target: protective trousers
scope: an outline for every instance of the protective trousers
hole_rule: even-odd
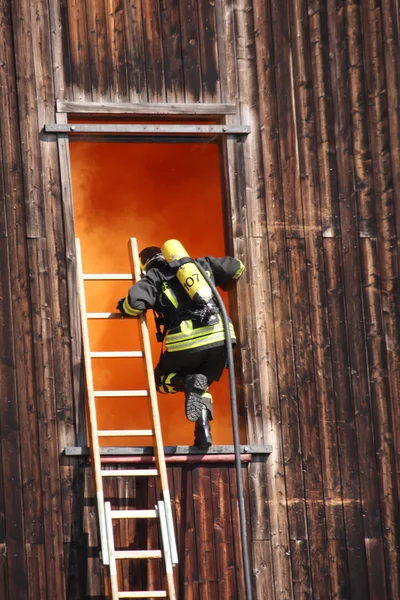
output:
[[[163,353],[160,358],[159,364],[155,367],[155,377],[158,390],[162,393],[173,393],[181,391],[186,391],[186,387],[191,375],[198,374],[202,374],[207,378],[208,386],[213,382],[219,380],[225,367],[227,357],[225,346],[219,346],[193,352],[185,352]],[[211,399],[207,393],[204,403],[210,411],[211,415],[213,414]]]

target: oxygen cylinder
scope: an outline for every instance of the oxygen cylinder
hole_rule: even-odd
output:
[[[177,278],[187,293],[194,302],[204,304],[209,303],[212,298],[212,291],[203,276],[194,262],[186,262],[179,266],[176,273]],[[172,239],[165,242],[161,248],[162,253],[164,257],[169,264],[182,259],[189,258],[189,256],[182,244],[178,240]]]

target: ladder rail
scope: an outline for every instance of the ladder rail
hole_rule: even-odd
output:
[[[170,600],[175,600],[175,588],[173,572],[173,565],[171,553],[170,535],[168,531],[167,518],[165,510],[165,502],[161,500],[157,504],[156,508],[159,518],[162,544],[164,556],[165,569],[166,575],[167,587]]]
[[[114,543],[114,537],[113,530],[112,517],[111,502],[105,502],[105,513],[106,529],[107,539],[109,551],[109,572],[110,576],[111,592],[112,600],[118,600],[119,596],[118,585],[117,569],[116,564],[116,557]]]
[[[103,564],[108,565],[109,563],[105,511],[103,485],[101,471],[100,449],[99,445],[95,399],[94,391],[93,374],[91,364],[89,334],[86,313],[86,305],[83,274],[81,249],[80,240],[76,237],[76,255],[77,277],[78,295],[82,336],[83,356],[85,372],[85,381],[87,397],[89,424],[90,443],[94,474],[95,491],[97,501],[102,559]]]
[[[166,583],[167,591],[156,591],[157,597],[167,597],[171,600],[176,600],[175,584],[171,565],[179,563],[173,522],[159,411],[152,359],[149,333],[145,313],[140,316],[140,332],[143,352],[91,352],[90,348],[88,319],[121,319],[120,313],[88,313],[86,309],[85,288],[85,280],[127,279],[139,281],[141,276],[138,258],[137,240],[133,237],[129,241],[129,257],[131,265],[131,275],[122,274],[93,274],[85,275],[83,272],[80,240],[76,238],[77,279],[85,375],[85,385],[87,397],[90,444],[95,490],[97,502],[102,558],[103,564],[109,566],[112,600],[124,597],[137,597],[138,592],[119,592],[116,564],[116,559],[131,558],[160,558],[164,555],[166,570]],[[154,452],[157,469],[135,470],[103,470],[101,466],[99,436],[107,437],[112,434],[120,436],[130,434],[140,434],[152,435],[154,442]],[[110,476],[131,476],[154,475],[159,478],[162,498],[154,511],[112,511],[110,502],[104,502],[103,478]],[[114,397],[118,395],[125,396],[147,396],[149,400],[153,424],[153,430],[127,430],[119,432],[115,430],[98,430],[96,404],[96,397]],[[91,358],[109,358],[120,357],[143,357],[145,362],[148,384],[148,392],[143,390],[95,391],[94,386]],[[120,518],[153,518],[158,514],[164,550],[122,551],[115,551],[112,519]]]

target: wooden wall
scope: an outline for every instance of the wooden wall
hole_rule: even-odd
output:
[[[135,103],[149,103],[149,107],[180,104],[237,104],[237,113],[226,120],[251,126],[252,132],[242,144],[230,138],[224,149],[231,245],[247,264],[246,277],[238,285],[238,311],[243,369],[242,393],[246,409],[249,444],[272,443],[274,452],[262,468],[256,463],[249,466],[254,587],[256,599],[334,598],[392,600],[399,599],[400,371],[399,250],[400,231],[399,0],[57,0],[0,0],[0,581],[1,599],[82,599],[82,559],[88,547],[80,515],[83,480],[77,461],[60,457],[64,446],[82,444],[79,343],[75,338],[74,254],[67,139],[43,134],[43,123],[65,120],[64,109],[91,113],[123,102],[122,112],[135,110]]]
[[[168,476],[178,549],[179,568],[174,569],[177,598],[207,598],[221,600],[245,597],[238,511],[236,473],[233,461],[229,463],[184,463],[168,464]],[[103,576],[100,566],[95,500],[92,489],[91,467],[82,463],[82,474],[85,480],[82,520],[88,541],[86,556],[81,568],[86,572],[87,588],[88,598],[102,598],[108,591],[108,581]],[[146,509],[156,504],[155,478],[138,478],[135,482],[122,477],[106,482],[104,490],[105,496],[111,500],[112,507],[116,509]],[[118,576],[122,590],[165,589],[160,560],[118,561]],[[120,520],[114,531],[116,549],[123,550],[161,548],[157,524],[148,520],[126,521]],[[248,477],[247,464],[242,469],[246,501],[248,511]],[[120,462],[117,468],[132,468],[132,464]],[[103,468],[116,468],[114,463]],[[266,457],[259,456],[262,465]]]

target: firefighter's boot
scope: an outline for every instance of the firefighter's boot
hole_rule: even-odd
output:
[[[194,445],[199,448],[204,449],[208,449],[212,444],[212,440],[210,422],[210,414],[208,409],[203,405],[200,418],[196,421],[195,430],[195,434]]]
[[[196,421],[202,416],[202,409],[206,404],[205,400],[201,398],[208,388],[208,384],[207,377],[202,374],[194,374],[186,376],[185,389],[185,410],[187,419],[191,421]]]

